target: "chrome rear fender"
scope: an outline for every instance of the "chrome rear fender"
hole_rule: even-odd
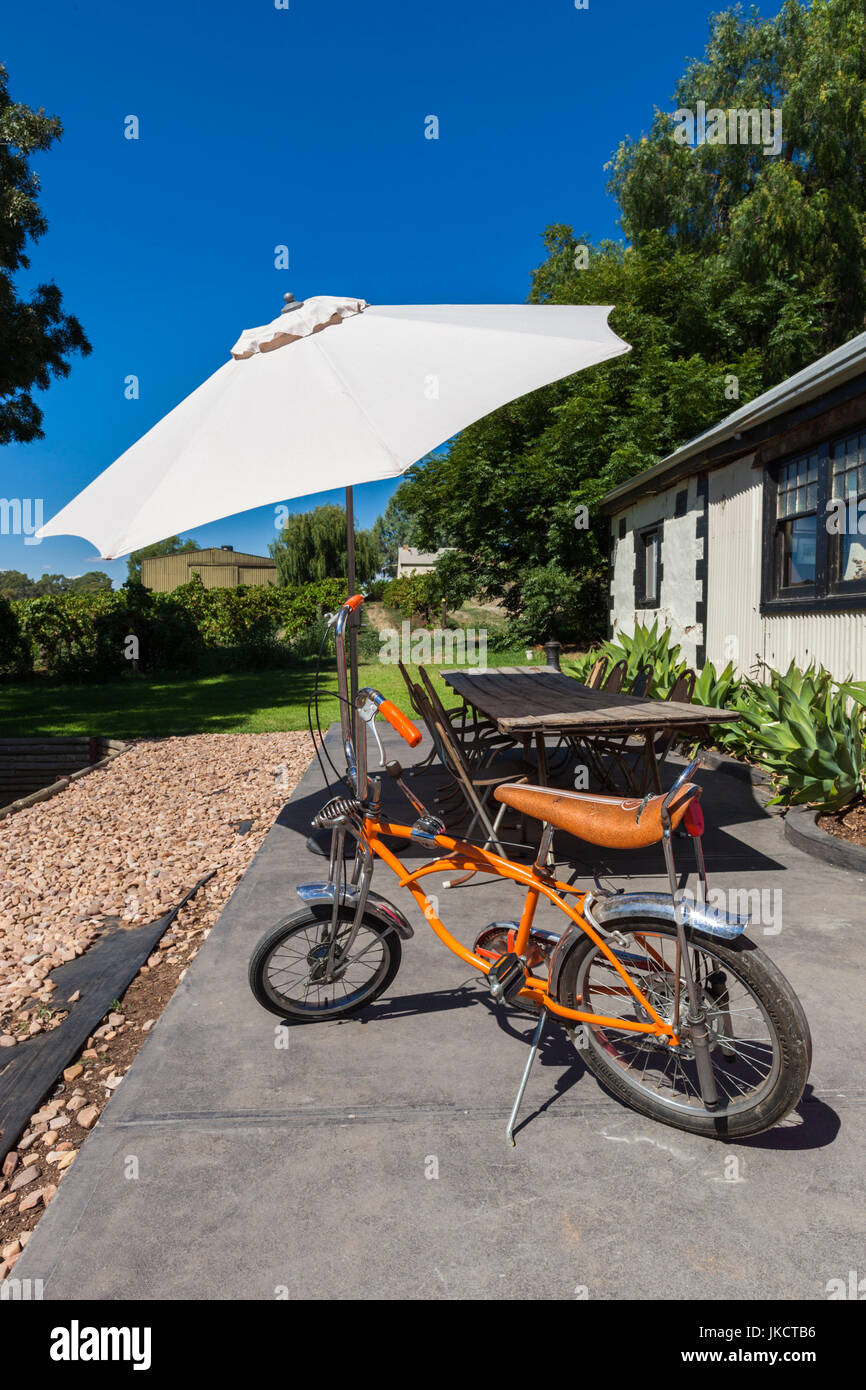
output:
[[[587,896],[583,905],[583,913],[587,921],[604,939],[617,930],[628,931],[630,922],[655,918],[676,925],[674,899],[668,894],[649,892],[637,892],[602,896]],[[729,941],[741,936],[749,924],[749,917],[731,917],[715,908],[683,898],[680,904],[686,929]],[[585,934],[579,926],[573,923],[563,935],[552,957],[550,968],[550,993],[558,999],[560,974],[567,957]]]

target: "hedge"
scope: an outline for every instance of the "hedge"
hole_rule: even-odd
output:
[[[284,664],[294,659],[300,640],[315,625],[320,610],[335,610],[346,598],[346,581],[334,578],[286,588],[257,586],[207,590],[197,574],[191,581],[169,593],[154,593],[135,582],[105,593],[52,595],[0,604],[0,676],[15,677],[36,669],[66,680],[99,680],[116,676],[133,665],[147,673],[193,671],[208,663],[231,669]]]

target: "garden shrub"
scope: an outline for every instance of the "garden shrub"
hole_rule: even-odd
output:
[[[32,647],[23,631],[17,605],[0,593],[0,678],[15,679],[28,674],[32,667]]]
[[[169,593],[154,593],[138,583],[128,583],[119,590],[87,594],[61,594],[23,600],[15,605],[25,652],[33,651],[38,666],[53,677],[69,680],[110,679],[130,669],[128,636],[138,638],[138,668],[145,672],[194,672],[201,669],[240,670],[287,664],[298,658],[298,641],[311,629],[319,630],[321,613],[335,611],[346,598],[346,581],[334,578],[288,589],[259,586],[208,590],[196,574],[191,581]]]
[[[442,597],[441,582],[435,571],[424,575],[408,575],[389,581],[385,586],[383,592],[383,601],[387,607],[397,610],[404,619],[411,620],[420,617],[428,624],[433,622]]]

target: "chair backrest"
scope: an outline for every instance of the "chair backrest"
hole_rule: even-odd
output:
[[[414,711],[422,717],[421,712],[416,703],[416,684],[412,679],[402,661],[398,659],[397,664],[403,679],[407,687],[411,703]]]
[[[643,697],[646,693],[653,674],[653,668],[648,664],[642,664],[638,668],[630,687],[629,694],[636,697]]]
[[[416,686],[416,694],[422,709],[422,717],[430,732],[439,757],[444,766],[464,784],[470,782],[471,774],[470,766],[463,749],[453,734],[453,729],[446,717],[440,717],[426,692],[420,686]]]
[[[449,756],[450,752],[445,743],[441,727],[430,702],[421,686],[416,684],[413,689],[413,704],[417,714],[421,717],[430,735],[439,760],[448,771],[454,770]]]
[[[687,669],[675,681],[667,698],[671,701],[685,703],[691,702],[697,675],[692,669]]]
[[[423,682],[428,698],[436,716],[446,728],[450,726],[450,721],[433,682],[423,665],[419,664],[418,668],[419,674]]]
[[[687,669],[675,681],[667,698],[669,702],[691,703],[693,692],[697,677],[693,670]],[[674,730],[659,732],[654,742],[655,755],[658,766],[663,762],[668,752],[677,740],[683,737],[682,731]]]
[[[627,663],[624,659],[614,665],[609,671],[600,688],[607,693],[620,693],[627,668]]]
[[[601,657],[596,660],[585,683],[588,689],[597,689],[600,685],[607,667],[607,657]]]

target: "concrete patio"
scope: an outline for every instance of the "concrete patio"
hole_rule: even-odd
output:
[[[258,1007],[246,984],[247,959],[262,931],[297,908],[296,885],[323,877],[326,865],[304,848],[310,818],[323,799],[320,772],[312,764],[72,1168],[14,1270],[17,1277],[43,1280],[46,1299],[579,1298],[824,1299],[827,1282],[863,1265],[865,1221],[861,1154],[864,1140],[860,983],[865,881],[851,872],[821,865],[785,842],[779,817],[765,811],[748,785],[727,774],[703,772],[707,863],[714,885],[782,891],[782,931],[752,933],[793,982],[810,1020],[815,1050],[810,1087],[786,1125],[739,1145],[703,1140],[641,1118],[604,1093],[559,1028],[550,1028],[528,1088],[515,1150],[506,1146],[505,1125],[532,1031],[531,1019],[494,1007],[474,976],[442,947],[383,865],[377,871],[377,891],[399,903],[417,930],[390,991],[356,1020],[290,1028],[288,1048],[277,1047],[279,1020]],[[517,915],[522,894],[514,885],[475,881],[440,895],[441,915],[467,944],[489,920]],[[663,887],[661,851],[653,849],[632,862],[632,886]],[[387,729],[388,755],[403,756]]]

